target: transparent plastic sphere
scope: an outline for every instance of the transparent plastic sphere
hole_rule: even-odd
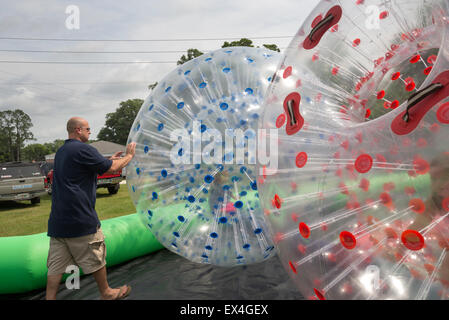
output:
[[[165,77],[144,102],[131,129],[128,142],[137,142],[136,155],[127,169],[127,183],[133,202],[142,221],[166,248],[194,262],[226,266],[256,263],[272,257],[276,252],[266,226],[258,195],[256,179],[254,146],[257,126],[265,93],[279,62],[280,53],[263,48],[231,47],[207,53],[180,66]]]
[[[279,156],[277,171],[263,169],[262,181],[259,185],[261,204],[267,211],[267,221],[279,251],[282,263],[304,297],[310,299],[447,299],[449,292],[449,141],[449,33],[447,1],[367,1],[339,1],[330,0],[320,2],[293,39],[285,53],[282,64],[265,98],[261,127],[265,129],[278,128]]]

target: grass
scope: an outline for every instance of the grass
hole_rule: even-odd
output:
[[[41,198],[40,204],[33,205],[29,201],[8,201],[0,202],[0,237],[11,236],[20,236],[33,234],[47,232],[47,225],[51,207],[51,195],[46,195]],[[104,220],[116,217],[135,213],[136,210],[128,193],[127,186],[122,184],[117,194],[113,195],[109,194],[106,188],[101,188],[97,190],[96,210],[100,220]]]

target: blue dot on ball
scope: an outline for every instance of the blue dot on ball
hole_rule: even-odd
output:
[[[204,247],[206,248],[204,249],[208,250],[212,250],[213,249],[212,246],[208,245]]]
[[[218,238],[218,234],[216,232],[212,232],[210,235],[210,237],[216,239],[214,238]]]
[[[155,200],[158,198],[158,194],[155,192],[153,192],[152,195],[152,199]]]
[[[258,234],[262,233],[262,229],[260,228],[258,228],[254,230],[254,234]]]
[[[190,203],[193,203],[195,201],[195,197],[193,195],[189,195],[187,199]]]
[[[251,184],[251,188],[254,190],[257,190],[257,183],[256,182],[252,182]]]
[[[235,202],[234,205],[236,208],[242,208],[243,206],[243,202],[239,200]]]
[[[211,175],[206,175],[204,179],[205,182],[209,184],[214,180],[214,177]]]
[[[249,94],[253,94],[253,89],[251,88],[246,88],[245,91],[245,93]]]
[[[205,88],[207,85],[207,83],[205,82],[203,82],[199,84],[199,88]]]
[[[185,71],[184,75],[187,75],[191,73],[191,70],[186,70],[188,71]]]
[[[228,219],[225,217],[221,217],[220,219],[219,217],[219,222],[225,224],[223,223],[227,223]]]
[[[250,248],[250,244],[246,244],[244,245],[243,246],[244,249],[249,249]]]
[[[172,87],[170,86],[168,87],[167,87],[165,91],[166,93],[170,91]]]
[[[168,175],[167,170],[163,169],[161,172],[161,176],[165,178],[166,176],[167,178],[167,173]]]
[[[179,102],[177,105],[177,109],[182,109],[184,107],[185,103],[183,102]]]
[[[181,147],[178,151],[178,156],[182,156],[183,154],[183,150]]]
[[[145,154],[149,152],[149,146],[145,146],[144,148],[144,152]]]
[[[228,104],[223,102],[223,103],[220,104],[220,109],[223,110],[223,111],[228,109],[229,105]]]
[[[175,237],[179,237],[179,233],[177,232],[173,232],[173,234]]]
[[[224,67],[222,71],[225,73],[228,73],[232,70],[228,67],[225,68]]]
[[[162,123],[161,122],[158,126],[158,131],[162,131],[164,127],[164,124]]]
[[[203,124],[200,126],[200,129],[201,133],[205,132],[207,128],[207,126]]]
[[[184,222],[185,220],[184,216],[180,216],[182,215],[178,216],[178,220],[181,222]]]
[[[140,175],[140,168],[136,168],[136,171],[137,175]]]

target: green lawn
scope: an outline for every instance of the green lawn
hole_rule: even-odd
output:
[[[29,201],[10,201],[0,202],[0,237],[11,236],[28,235],[38,233],[46,232],[48,219],[51,207],[51,196],[47,195],[42,197],[40,204],[33,205]],[[110,196],[106,188],[101,188],[97,190],[97,196],[96,209],[100,220],[103,220],[125,215],[131,214],[136,212],[128,192],[126,184],[122,184],[117,194]]]

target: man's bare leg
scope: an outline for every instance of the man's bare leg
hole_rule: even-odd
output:
[[[59,274],[57,275],[48,275],[47,278],[46,297],[46,300],[56,300],[56,297],[63,274]]]
[[[104,267],[93,273],[93,275],[97,283],[102,299],[106,300],[117,299],[121,289],[121,288],[114,289],[109,287],[108,280],[107,282],[107,277],[106,266],[104,266]],[[122,295],[126,292],[125,288],[122,287]]]

